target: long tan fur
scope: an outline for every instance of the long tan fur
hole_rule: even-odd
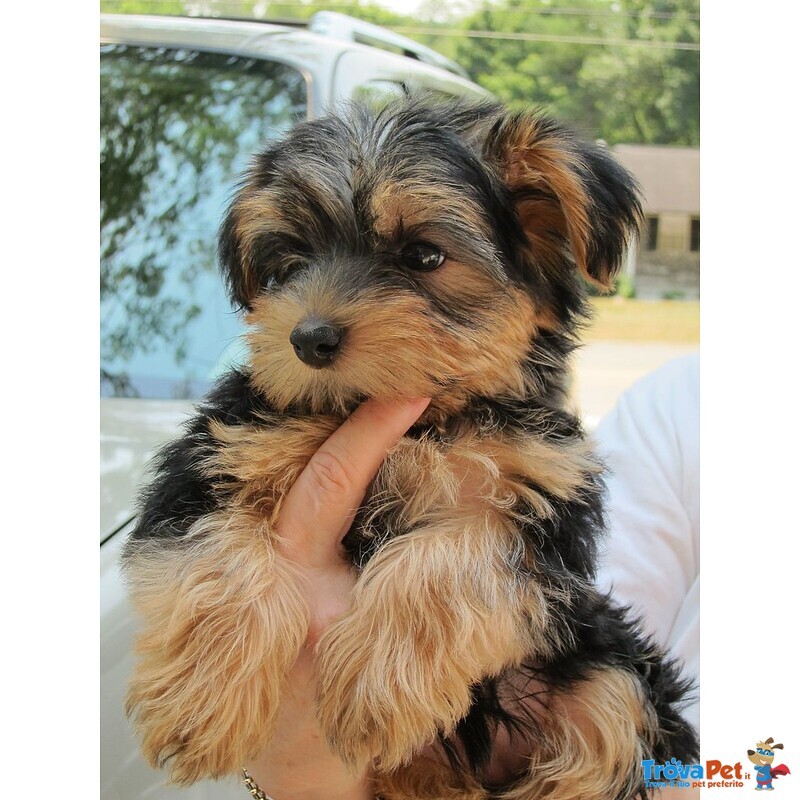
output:
[[[504,800],[611,800],[631,797],[642,776],[635,771],[645,754],[654,723],[646,711],[638,684],[632,675],[620,670],[605,669],[597,671],[586,681],[567,693],[553,695],[548,701],[543,723],[544,734],[533,749],[527,774],[512,790],[498,796]]]
[[[237,771],[245,761],[261,751],[271,736],[283,680],[305,640],[309,612],[292,566],[276,554],[262,519],[243,511],[210,515],[198,521],[181,550],[155,556],[144,547],[128,564],[133,606],[144,623],[136,642],[137,662],[126,705],[142,741],[143,754],[153,766],[162,767],[169,763],[173,783],[188,784],[205,777],[218,777]]]
[[[386,800],[522,800],[613,800],[631,797],[640,782],[636,767],[648,751],[654,722],[644,710],[639,688],[633,676],[620,670],[600,669],[591,674],[585,681],[567,692],[538,693],[535,700],[526,700],[528,713],[536,717],[539,731],[535,742],[516,742],[517,749],[531,755],[517,758],[517,777],[512,788],[501,792],[491,790],[491,778],[483,785],[463,774],[455,772],[439,747],[430,747],[419,752],[410,763],[378,776],[379,795]],[[516,691],[529,698],[540,688],[520,684],[517,679]],[[506,747],[513,751],[514,740],[506,738]]]

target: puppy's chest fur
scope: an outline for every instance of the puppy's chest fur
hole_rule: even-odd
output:
[[[531,569],[536,558],[527,552],[533,538],[545,547],[544,527],[559,528],[569,506],[586,506],[594,496],[600,468],[576,423],[568,427],[568,414],[559,418],[561,430],[554,431],[552,415],[538,415],[527,409],[527,420],[499,427],[495,418],[488,423],[484,414],[453,419],[442,429],[420,427],[403,438],[388,454],[368,490],[344,543],[354,562],[362,567],[385,540],[414,531],[451,526],[460,530],[490,528],[499,532],[519,555],[520,567]],[[214,490],[231,508],[257,512],[273,523],[286,494],[313,455],[343,420],[335,416],[274,417],[236,425],[210,419],[208,430],[216,445],[202,467]],[[324,476],[335,492],[337,482],[346,478],[347,464],[326,465]],[[585,574],[585,564],[576,570]]]

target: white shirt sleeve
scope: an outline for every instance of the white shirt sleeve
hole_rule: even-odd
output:
[[[612,593],[618,603],[630,606],[641,619],[644,630],[683,664],[684,673],[699,685],[699,481],[699,354],[674,360],[634,384],[621,397],[615,409],[601,422],[595,434],[599,451],[608,468],[606,507],[609,533],[601,548],[598,586]],[[699,703],[695,700],[683,709],[687,720],[699,728]]]

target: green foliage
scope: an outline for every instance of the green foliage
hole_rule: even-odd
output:
[[[180,0],[100,0],[100,10],[105,13],[138,14],[181,15],[186,13],[185,3]]]
[[[512,107],[525,107],[533,104],[550,106],[565,118],[586,120],[581,108],[579,87],[577,80],[579,71],[590,50],[588,45],[506,39],[465,38],[458,41],[456,58],[478,82]],[[485,3],[481,9],[464,21],[465,30],[544,36],[597,36],[595,17],[589,16],[547,14],[550,5],[544,0],[502,0],[496,3]],[[590,11],[599,4],[596,0],[576,0],[572,6]]]
[[[699,52],[672,48],[672,42],[699,43],[698,0],[576,0],[569,5],[577,13],[555,14],[548,0],[501,0],[488,3],[462,22],[464,30],[574,39],[576,43],[479,38],[460,38],[454,56],[478,82],[512,107],[544,105],[591,136],[604,139],[610,144],[621,142],[684,145],[699,144]],[[612,45],[581,43],[584,39],[617,41]],[[634,39],[652,46],[631,43]]]
[[[637,47],[597,48],[583,63],[579,77],[582,90],[599,121],[598,135],[612,144],[623,142],[698,146],[699,142],[699,52],[692,50]],[[614,21],[606,35],[659,43],[683,42],[699,44],[699,23],[695,18],[699,10],[699,0],[670,0],[663,2],[648,0],[620,0],[620,10],[632,15]],[[653,12],[673,15],[667,18],[653,17]]]

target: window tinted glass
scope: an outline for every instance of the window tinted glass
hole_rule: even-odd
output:
[[[306,84],[298,71],[278,63],[214,53],[108,45],[101,52],[101,395],[188,399],[204,392],[224,364],[236,359],[242,326],[227,301],[216,265],[216,233],[235,181],[246,166],[250,155],[306,114]]]

